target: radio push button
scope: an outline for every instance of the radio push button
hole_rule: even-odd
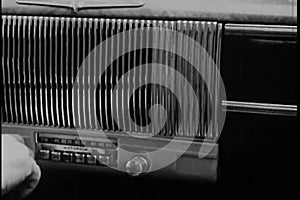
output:
[[[51,160],[56,161],[60,161],[61,159],[61,153],[59,152],[52,151],[51,154]]]
[[[46,160],[49,160],[50,156],[50,152],[51,151],[42,149],[40,150],[39,150],[38,154],[38,158]]]
[[[74,159],[76,163],[84,163],[85,161],[85,155],[84,154],[76,153],[74,155],[75,158]]]
[[[62,155],[62,161],[67,162],[72,162],[73,160],[73,154],[68,152],[64,152]]]
[[[100,164],[108,165],[110,162],[110,156],[106,155],[99,155],[99,160]]]
[[[96,164],[97,158],[97,156],[93,155],[86,155],[86,162],[89,164]]]

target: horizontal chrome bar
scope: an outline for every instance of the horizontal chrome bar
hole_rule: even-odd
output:
[[[225,110],[228,112],[242,112],[246,113],[265,114],[273,115],[292,116],[297,116],[297,107],[298,106],[294,105],[274,104],[262,103],[244,102],[234,101],[222,101],[223,110]]]
[[[292,26],[272,25],[252,24],[226,24],[224,34],[227,35],[242,35],[251,36],[255,35],[259,36],[260,35],[279,36],[297,36],[297,26]]]

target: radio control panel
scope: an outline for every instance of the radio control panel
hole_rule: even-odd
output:
[[[118,143],[116,139],[99,138],[89,137],[82,137],[71,135],[65,135],[49,133],[36,133],[36,159],[49,160],[57,162],[74,163],[92,165],[100,165],[117,166],[117,160],[118,152],[117,154]]]

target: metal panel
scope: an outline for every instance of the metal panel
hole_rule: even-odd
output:
[[[218,108],[219,83],[213,63],[208,61],[206,56],[195,47],[196,43],[188,42],[183,35],[167,32],[168,29],[177,31],[194,39],[204,48],[219,67],[220,61],[222,24],[214,22],[192,21],[167,21],[124,19],[101,19],[18,16],[2,16],[2,37],[3,45],[2,64],[4,95],[4,117],[6,122],[74,128],[129,132],[139,135],[142,131],[137,125],[146,125],[150,123],[148,116],[148,107],[159,104],[165,107],[167,115],[166,124],[162,124],[163,112],[154,112],[152,125],[143,134],[151,135],[160,127],[164,127],[160,132],[160,136],[178,136],[189,137],[194,136],[215,138],[217,130],[216,118],[212,120],[214,131],[207,135],[207,130],[211,115],[211,106]],[[186,87],[189,81],[199,99],[200,116],[196,116],[196,99],[189,98],[192,94],[186,89],[180,97],[183,103],[181,111],[176,99],[169,91]],[[89,75],[98,73],[100,68],[114,62],[104,73],[101,86],[95,92],[91,90],[91,85],[97,85],[100,77]],[[112,40],[110,44],[96,48],[101,42],[116,34],[133,29],[125,40],[119,36]],[[188,81],[179,80],[175,71],[164,70],[150,67],[149,63],[157,63],[169,66],[185,77]],[[158,82],[166,87],[155,85],[142,86],[129,97],[130,89],[145,81],[150,82]],[[213,88],[211,96],[207,93],[207,87],[192,67],[197,68],[208,81],[207,85]],[[113,62],[113,55],[133,48],[135,50],[122,56]],[[117,98],[113,99],[113,85],[122,80],[121,87],[116,90]],[[83,62],[86,57],[91,50],[96,50],[92,61]],[[190,58],[195,62],[197,66],[191,66],[180,54]],[[178,50],[179,55],[175,55],[169,52],[159,50],[158,48]],[[141,49],[145,43],[154,45],[154,49]],[[76,79],[79,67],[83,67],[83,76]],[[145,70],[139,71],[135,67],[145,63]],[[73,88],[78,95],[74,96],[72,85],[77,79],[77,88]],[[131,118],[139,124],[132,126],[127,120]],[[132,99],[131,105],[125,105],[125,98]],[[74,97],[82,109],[76,109]],[[123,75],[128,72],[129,79],[121,79]],[[195,127],[196,119],[200,119],[200,125]],[[152,31],[151,27],[158,27]],[[182,119],[181,115],[187,116]],[[124,130],[119,129],[124,126]]]

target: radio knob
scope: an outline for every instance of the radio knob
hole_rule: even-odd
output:
[[[149,163],[148,162],[144,157],[140,156],[135,156],[137,157],[134,157],[128,161],[127,162],[125,166],[126,170],[129,174],[133,176],[137,176],[141,174],[142,173],[147,171],[149,167]]]

